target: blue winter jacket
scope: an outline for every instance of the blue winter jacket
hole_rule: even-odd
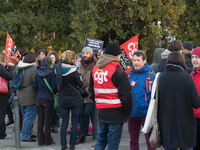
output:
[[[149,75],[149,71],[152,70],[152,67],[146,63],[143,68],[139,69],[140,70],[135,70],[133,66],[131,70],[131,71],[127,73],[128,78],[131,85],[134,107],[133,108],[130,116],[133,117],[141,117],[146,116],[151,96],[151,89],[152,85],[149,81],[148,77]],[[155,73],[153,72],[152,80],[156,79],[155,78]]]

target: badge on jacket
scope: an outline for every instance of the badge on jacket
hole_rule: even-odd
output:
[[[135,86],[135,83],[137,82],[133,81],[131,82],[131,86]]]
[[[149,85],[149,93],[151,90],[153,81],[148,81]]]

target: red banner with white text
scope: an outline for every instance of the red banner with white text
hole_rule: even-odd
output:
[[[5,54],[9,56],[10,57],[11,56],[11,52],[13,48],[14,44],[14,41],[13,43],[12,39],[8,33],[7,32],[6,43],[5,50]]]
[[[12,39],[8,33],[7,32],[6,43],[5,50],[5,54],[9,56],[10,57],[11,56],[15,56],[19,58],[21,57],[21,56],[14,43]]]
[[[138,34],[132,38],[121,45],[120,48],[122,49],[122,53],[120,61],[121,66],[122,66],[126,73],[130,71],[132,66],[133,66],[133,62],[132,57],[133,57],[133,53],[138,50]]]

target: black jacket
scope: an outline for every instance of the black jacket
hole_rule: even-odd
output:
[[[200,107],[200,98],[197,91],[195,84],[191,76],[187,73],[182,71],[178,68],[169,64],[164,72],[160,75],[158,93],[158,123],[160,127],[160,131],[162,143],[164,148],[183,148],[194,147],[196,144],[196,123],[194,113],[192,107],[196,108]]]
[[[118,67],[117,67],[111,79],[115,87],[116,86],[118,90],[118,96],[121,101],[122,105],[122,107],[116,108],[102,109],[98,109],[98,120],[105,123],[122,123],[127,122],[128,119],[132,110],[133,106],[132,96],[131,87],[127,77],[126,74],[122,68]],[[101,56],[100,56],[99,60],[97,63],[97,68],[101,62],[106,64],[107,63],[113,59],[112,56],[112,55],[105,54]],[[94,84],[92,76],[92,71],[91,74],[89,91],[90,95],[88,96],[94,101],[95,101],[94,86]]]
[[[13,66],[11,66],[13,71],[12,70],[13,76],[12,80],[9,80],[9,86],[10,96],[8,100],[9,103],[11,103],[14,97],[15,95],[16,97],[16,91],[13,87],[13,84],[14,78],[16,74],[17,70],[17,64]]]
[[[60,61],[56,66],[56,73],[57,83],[59,86],[59,106],[62,107],[66,108],[71,107],[80,107],[81,105],[81,96],[79,92],[79,87],[80,89],[83,85],[83,84],[80,77],[78,72],[74,64],[73,63],[69,63],[65,61]],[[61,82],[63,83],[60,83]]]
[[[9,67],[8,71],[4,66],[0,64],[0,76],[8,80],[12,80],[13,75],[13,71],[14,67],[13,66],[9,66]],[[8,90],[9,90],[7,94],[4,95],[0,94],[2,97],[6,97],[11,95],[10,92],[10,87],[8,84]]]
[[[36,99],[45,99],[49,100],[54,101],[54,97],[52,92],[51,92],[47,86],[44,81],[44,79],[45,77],[47,81],[51,87],[53,92],[54,92],[54,95],[57,91],[56,76],[53,68],[45,68],[41,67],[36,74],[33,84],[33,89],[38,92],[37,95]]]
[[[158,66],[159,67],[159,71],[157,72],[162,72],[160,73],[164,72],[165,68],[166,70],[167,64],[167,60],[165,59],[161,59]]]
[[[191,62],[191,54],[186,54],[185,58],[186,62],[187,69],[185,70],[189,73],[191,73],[193,66]]]

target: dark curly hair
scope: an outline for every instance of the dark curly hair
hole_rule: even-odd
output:
[[[56,56],[55,57],[55,64],[58,64],[59,60],[59,57],[57,52],[53,51],[49,53],[48,56],[50,57],[52,55]]]
[[[39,56],[42,51],[45,55],[45,58],[48,54],[48,51],[46,49],[42,49],[38,52]]]

